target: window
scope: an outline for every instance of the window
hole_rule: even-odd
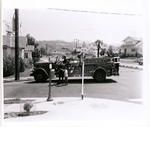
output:
[[[24,58],[28,58],[28,53],[24,53]]]
[[[131,52],[135,52],[135,49],[131,49]]]
[[[133,41],[126,41],[126,45],[132,45],[133,43]]]

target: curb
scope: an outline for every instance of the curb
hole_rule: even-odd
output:
[[[126,65],[120,65],[118,66],[127,68],[136,69],[143,70],[143,68],[130,66]]]
[[[34,100],[34,102],[49,102],[51,101],[48,101],[47,100],[48,97],[16,97],[18,98],[10,97],[6,97],[8,98],[3,98],[3,100],[10,100],[14,99],[27,100]],[[55,99],[52,101],[51,102],[54,102],[54,101],[55,100],[64,100],[68,99],[67,100],[73,99],[77,99],[83,101],[81,98],[82,97],[53,97],[53,99]],[[119,100],[110,99],[112,100],[108,99],[101,98],[87,97],[83,98],[86,99],[91,99],[104,100],[113,101],[111,100],[117,101]],[[135,102],[139,101],[137,102],[143,102],[143,99],[129,99],[126,101],[120,101],[123,102],[130,102],[128,101],[132,102],[137,101]]]

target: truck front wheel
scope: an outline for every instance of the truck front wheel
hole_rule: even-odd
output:
[[[34,76],[35,81],[38,82],[45,82],[46,81],[46,77],[44,73],[42,72],[37,72]]]
[[[105,80],[106,79],[106,75],[105,71],[101,70],[97,70],[94,74],[94,79],[99,82],[101,82]]]

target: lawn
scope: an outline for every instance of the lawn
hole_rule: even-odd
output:
[[[5,112],[4,115],[4,119],[14,118],[19,117],[24,117],[28,116],[41,115],[47,113],[47,111],[32,111],[28,113],[25,111],[25,108],[24,111],[20,112]],[[4,100],[4,108],[7,107],[9,106],[7,105],[18,104],[22,104],[20,103],[27,104],[25,103],[30,101],[31,102],[35,100],[28,100],[30,99],[25,100],[17,99],[18,98],[14,99]]]

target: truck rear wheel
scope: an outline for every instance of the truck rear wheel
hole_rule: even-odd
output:
[[[44,73],[42,72],[37,72],[34,76],[35,81],[38,82],[45,82],[46,81],[46,77]]]
[[[106,75],[105,71],[101,70],[97,70],[94,74],[94,79],[99,82],[101,82],[105,80],[106,79]]]

